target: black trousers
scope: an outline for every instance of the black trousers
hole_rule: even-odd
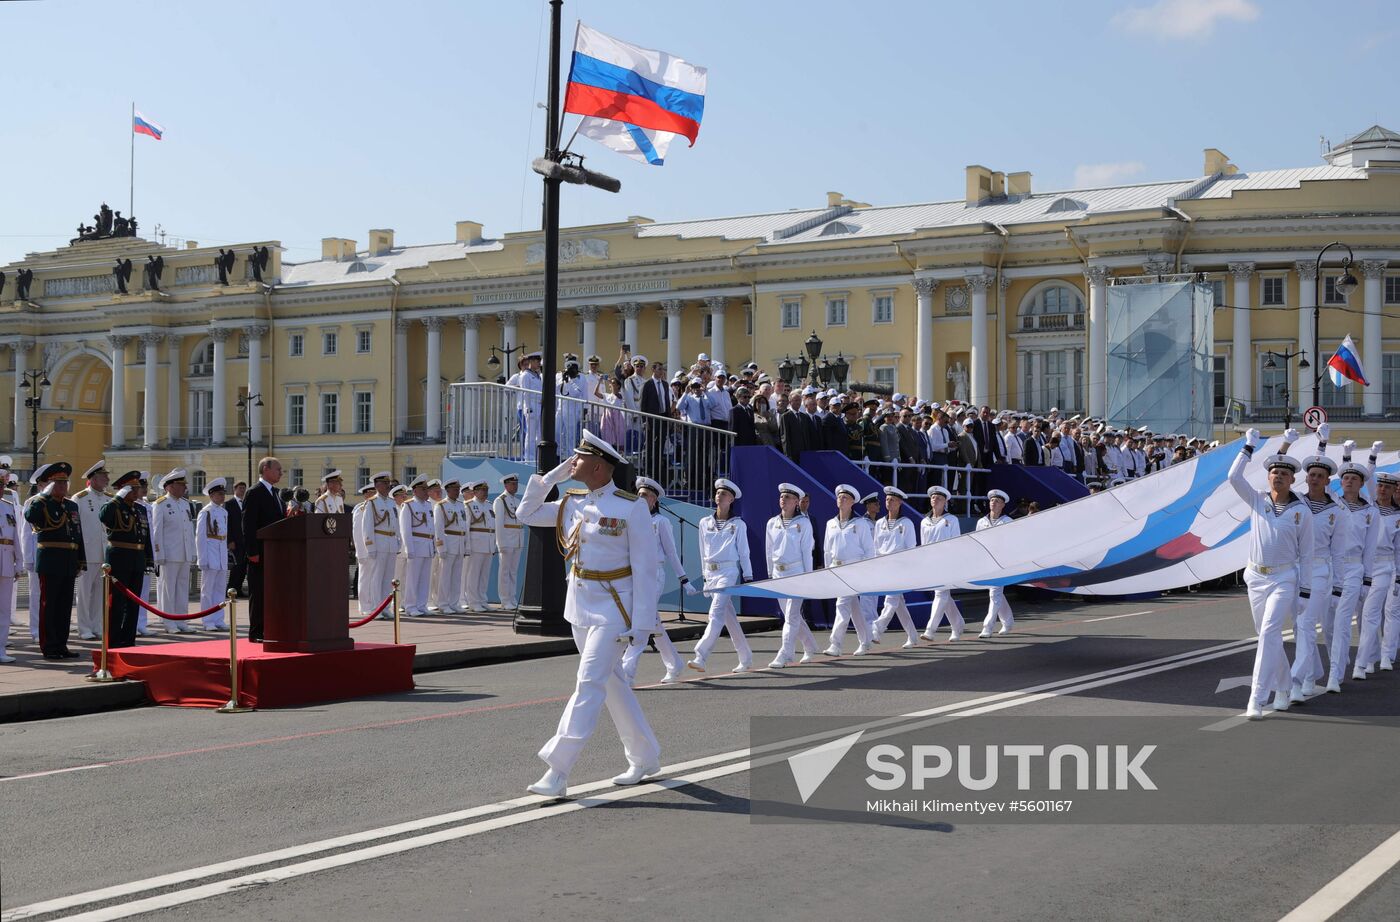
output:
[[[39,640],[41,653],[46,656],[62,655],[68,652],[67,640],[70,629],[76,576],[76,571],[68,574],[40,573],[40,607]]]
[[[144,562],[138,559],[135,563],[124,563],[109,557],[109,563],[112,569],[113,584],[109,604],[109,646],[113,648],[135,646],[139,609],[137,603],[129,599],[114,583],[119,582],[139,596],[144,574]]]
[[[235,556],[235,562],[231,570],[228,587],[234,589],[241,596],[245,596],[244,585],[248,567],[246,559],[243,555],[239,554]]]
[[[249,561],[247,565],[247,572],[249,587],[249,625],[248,636],[251,641],[259,641],[263,640],[264,616],[263,577],[263,564]]]

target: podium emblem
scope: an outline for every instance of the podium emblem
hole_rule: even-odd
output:
[[[336,533],[338,526],[338,519],[334,516],[326,516],[322,523],[323,531],[328,535],[332,535]]]

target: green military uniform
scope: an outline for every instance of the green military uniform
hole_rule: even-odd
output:
[[[154,566],[154,562],[148,526],[143,511],[133,499],[125,498],[120,491],[131,484],[129,493],[138,489],[139,472],[129,472],[115,481],[119,495],[105,503],[99,513],[100,520],[106,529],[109,541],[106,557],[113,579],[137,594],[141,592],[144,573]],[[139,612],[138,605],[113,585],[109,604],[110,646],[115,647],[135,646]]]
[[[35,532],[37,548],[35,570],[40,582],[40,610],[39,639],[41,652],[46,659],[71,659],[80,656],[67,648],[67,640],[71,623],[75,581],[79,572],[86,567],[79,509],[76,503],[41,492],[30,501],[23,513]],[[35,473],[34,482],[47,486],[55,481],[67,482],[72,465],[60,462],[42,467]]]

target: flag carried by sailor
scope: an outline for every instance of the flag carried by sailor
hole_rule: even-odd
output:
[[[1338,388],[1344,388],[1349,381],[1368,386],[1369,382],[1365,377],[1357,348],[1348,334],[1328,363],[1328,374],[1333,384]]]
[[[686,136],[692,147],[697,137],[703,112],[708,70],[666,53],[626,43],[578,23],[563,111],[583,116],[577,132],[623,155],[654,165],[662,165],[671,141],[678,135]]]

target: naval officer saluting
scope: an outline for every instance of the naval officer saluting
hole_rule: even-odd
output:
[[[660,770],[659,746],[620,665],[626,644],[643,644],[657,626],[658,547],[646,503],[612,485],[613,468],[625,460],[605,441],[585,429],[575,454],[546,475],[532,474],[516,513],[522,525],[554,527],[569,569],[564,615],[573,626],[574,639],[581,655],[575,690],[561,716],[556,733],[538,753],[550,769],[528,790],[549,797],[565,796],[570,772],[591,735],[605,703],[621,738],[630,768],[612,780],[616,785],[635,784]],[[568,490],[558,501],[544,501],[552,488],[573,477],[587,488]]]

